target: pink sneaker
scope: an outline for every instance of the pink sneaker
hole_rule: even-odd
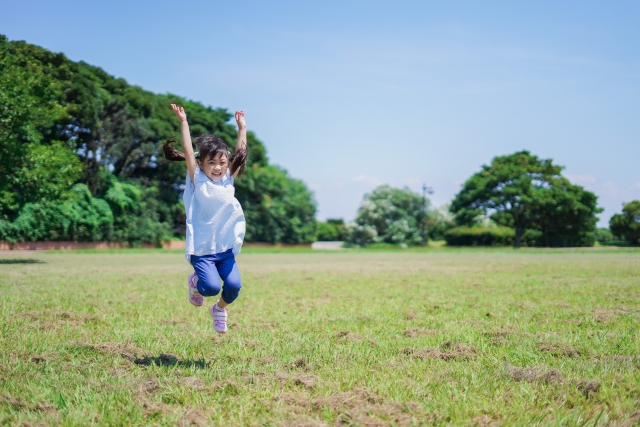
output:
[[[188,277],[189,293],[188,292],[189,298],[189,302],[193,305],[197,307],[202,306],[204,301],[203,296],[198,292],[197,287],[196,280],[197,282],[197,276],[195,272]]]
[[[213,327],[216,332],[221,333],[227,333],[227,314],[225,309],[218,308],[217,302],[210,310],[210,314],[213,320]]]

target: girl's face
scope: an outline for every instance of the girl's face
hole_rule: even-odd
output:
[[[218,153],[214,157],[210,156],[202,162],[201,167],[206,176],[215,182],[219,181],[226,175],[228,166],[228,157],[226,154]]]

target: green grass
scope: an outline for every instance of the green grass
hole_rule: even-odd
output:
[[[182,254],[152,251],[0,253],[0,425],[243,425],[304,426],[327,425],[639,425],[640,415],[640,251],[450,250],[305,252],[248,251],[238,257],[244,284],[239,300],[230,308],[230,330],[226,337],[214,334],[206,308],[192,308],[186,297],[186,275],[191,271]]]

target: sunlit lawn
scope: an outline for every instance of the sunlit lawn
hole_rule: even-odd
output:
[[[188,303],[186,277],[191,270],[181,253],[135,251],[74,253],[0,253],[0,423],[4,425],[183,425],[531,425],[638,425],[640,418],[640,251],[610,251],[478,250],[295,252],[272,253],[256,250],[238,256],[244,283],[243,292],[230,311],[230,332],[222,337],[212,330],[207,308],[194,308]]]

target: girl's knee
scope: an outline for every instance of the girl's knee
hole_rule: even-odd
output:
[[[219,294],[221,289],[219,281],[216,282],[208,280],[198,280],[197,289],[198,287],[198,292],[202,295],[207,297],[212,296]]]

